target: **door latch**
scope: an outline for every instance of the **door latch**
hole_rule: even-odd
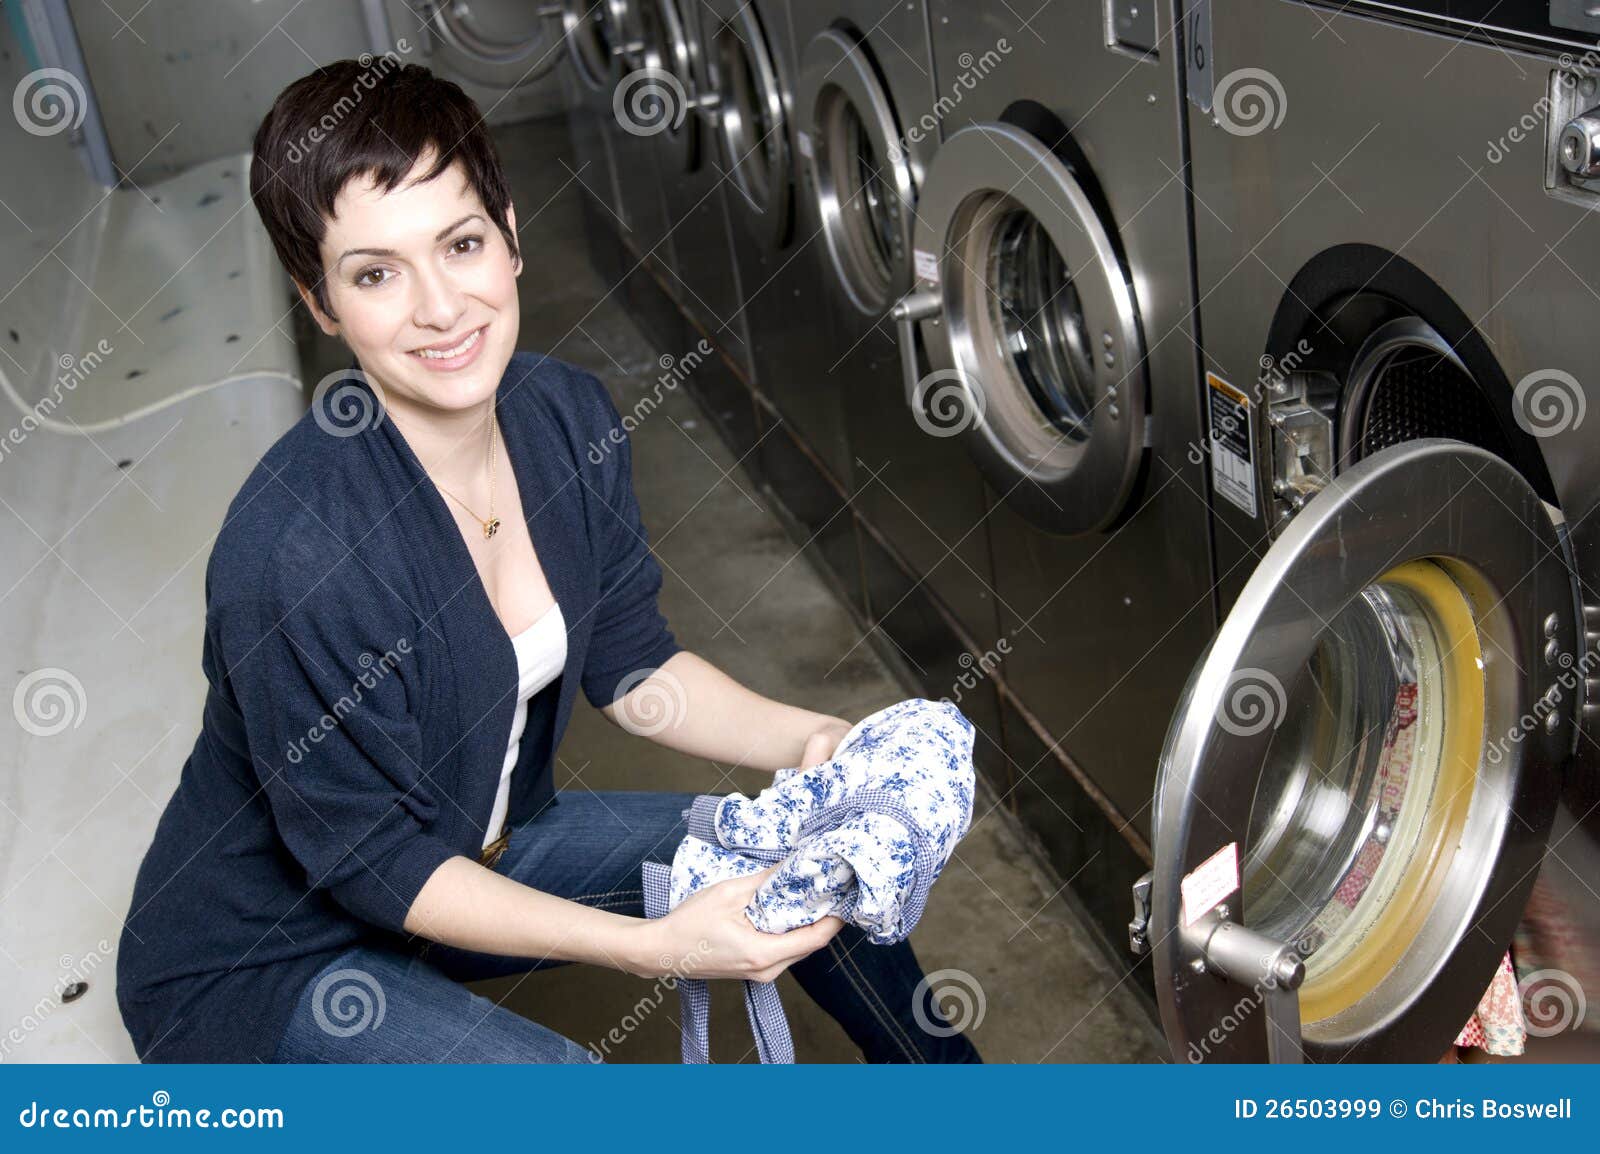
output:
[[[1551,195],[1592,208],[1600,206],[1600,77],[1588,69],[1575,66],[1553,69],[1549,77],[1545,174],[1545,189]]]
[[[1147,872],[1133,883],[1132,890],[1134,914],[1129,926],[1129,947],[1132,954],[1139,957],[1146,956],[1151,950],[1148,936],[1151,913],[1151,900],[1152,874]]]

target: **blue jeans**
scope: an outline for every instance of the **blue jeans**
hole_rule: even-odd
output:
[[[555,1032],[468,990],[460,983],[566,964],[560,961],[501,957],[430,943],[417,952],[387,941],[355,947],[331,961],[304,988],[274,1055],[278,1062],[593,1062],[600,1056]],[[495,870],[531,887],[598,908],[642,918],[641,864],[647,859],[668,862],[687,831],[682,814],[695,794],[651,791],[562,791],[539,815],[515,830]],[[982,1062],[975,1048],[940,1012],[909,943],[873,946],[861,930],[847,924],[827,945],[788,968],[805,992],[838,1021],[869,1062]]]

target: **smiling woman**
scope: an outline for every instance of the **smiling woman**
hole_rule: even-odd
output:
[[[678,752],[772,770],[825,760],[850,723],[765,698],[679,646],[656,605],[663,579],[638,510],[624,419],[595,377],[550,357],[518,351],[520,256],[510,192],[476,106],[455,86],[409,64],[365,83],[362,64],[344,60],[294,83],[280,95],[256,135],[251,195],[305,305],[323,331],[344,340],[359,364],[266,453],[231,504],[208,563],[204,666],[210,683],[202,731],[139,872],[118,956],[118,1003],[141,1058],[154,1061],[587,1061],[582,1047],[461,987],[461,980],[579,960],[639,974],[774,980],[787,967],[874,1061],[977,1061],[976,1051],[943,1017],[907,943],[856,951],[862,933],[832,916],[780,935],[758,932],[744,913],[763,874],[710,886],[657,920],[643,918],[640,866],[681,841],[691,794],[635,791],[570,795],[553,789],[552,764],[578,690],[613,723]],[[309,153],[296,144],[354,84],[364,96]]]

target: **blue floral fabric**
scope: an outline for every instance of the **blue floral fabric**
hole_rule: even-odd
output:
[[[950,703],[911,698],[862,719],[838,744],[831,759],[809,768],[783,768],[757,797],[700,795],[686,813],[689,833],[676,850],[672,865],[644,863],[646,914],[659,917],[701,888],[777,864],[779,868],[760,887],[745,912],[757,929],[778,934],[834,915],[863,929],[874,944],[893,944],[909,936],[923,912],[929,890],[971,823],[974,783],[972,724]],[[762,1061],[793,1061],[792,1043],[773,984],[746,982],[746,1002]],[[703,980],[680,981],[684,1010],[683,1061],[706,1062],[708,1000]]]

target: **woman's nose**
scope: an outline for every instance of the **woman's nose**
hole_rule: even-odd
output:
[[[414,323],[420,327],[436,329],[449,333],[466,310],[466,297],[448,274],[438,270],[421,270],[416,277],[420,295],[414,315]]]

